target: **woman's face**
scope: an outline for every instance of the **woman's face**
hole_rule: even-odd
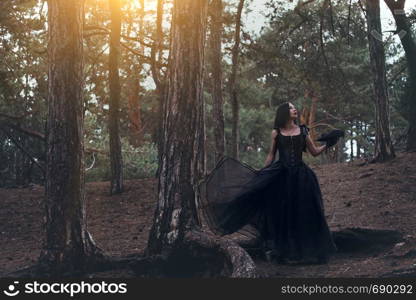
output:
[[[296,109],[292,103],[289,103],[289,114],[291,119],[296,119],[298,116],[297,110]]]

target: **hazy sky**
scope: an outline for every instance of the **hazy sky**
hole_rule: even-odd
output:
[[[254,11],[244,15],[245,22],[246,28],[253,32],[258,33],[263,25],[265,25],[265,20],[264,13],[266,10],[265,3],[269,0],[253,0],[249,7]],[[383,0],[381,0],[381,15],[383,31],[395,29],[394,26],[389,25],[389,21],[393,21],[393,18],[389,10],[385,4]],[[407,0],[406,3],[405,10],[408,11],[412,8],[416,8],[416,0]],[[292,2],[297,3],[297,0]]]

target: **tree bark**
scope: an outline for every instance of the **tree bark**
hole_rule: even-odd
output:
[[[46,211],[46,237],[40,257],[40,262],[54,274],[59,274],[73,270],[81,270],[85,268],[96,258],[101,256],[101,252],[95,245],[86,227],[86,207],[84,191],[83,128],[83,46],[82,39],[83,17],[83,1],[49,0],[48,5],[48,20],[49,36],[48,55],[49,59],[48,94],[47,151],[47,172],[45,205]]]
[[[162,25],[163,21],[164,0],[157,0],[157,5],[156,28],[153,39],[154,40],[153,45],[151,49],[151,71],[154,82],[156,86],[156,92],[158,99],[158,109],[157,107],[158,124],[155,135],[156,137],[158,152],[158,168],[156,173],[156,177],[158,177],[160,173],[161,162],[163,149],[163,119],[165,108],[165,78],[161,77],[160,67],[159,67],[162,54],[163,42],[163,29]]]
[[[178,0],[174,2],[172,22],[172,36],[167,91],[165,99],[166,106],[163,123],[163,147],[159,179],[159,200],[155,214],[154,223],[150,233],[148,248],[151,253],[159,253],[165,248],[171,248],[183,239],[185,230],[198,224],[196,208],[195,187],[198,171],[198,151],[200,151],[200,139],[203,129],[201,125],[203,99],[202,88],[205,32],[206,22],[207,0]]]
[[[130,94],[128,100],[128,104],[130,124],[130,140],[131,144],[135,147],[139,147],[143,142],[143,126],[141,118],[141,112],[140,89],[140,74],[141,66],[135,66],[133,70],[134,74],[132,74],[132,79],[130,83]]]
[[[160,70],[159,65],[163,43],[163,28],[162,26],[163,18],[164,0],[157,0],[157,4],[156,29],[153,36],[154,41],[151,50],[151,70],[153,79],[157,90],[161,90],[162,86],[161,85]]]
[[[395,154],[390,135],[389,118],[389,101],[387,91],[385,64],[385,55],[383,43],[381,39],[382,35],[380,16],[380,0],[366,0],[366,10],[367,26],[369,46],[370,60],[372,71],[374,84],[373,85],[375,100],[375,124],[376,138],[373,162],[384,162],[395,157]]]
[[[356,151],[356,155],[357,159],[361,158],[361,142],[362,130],[362,126],[361,121],[357,120],[356,123],[356,128],[358,137],[359,136],[356,140],[356,147],[357,147]]]
[[[241,18],[242,12],[244,5],[244,0],[240,0],[238,5],[236,19],[236,23],[234,40],[234,45],[232,51],[232,70],[229,85],[231,101],[232,111],[232,126],[231,149],[231,156],[236,159],[239,159],[239,104],[236,84],[236,80],[238,68],[239,56],[240,39],[241,27]]]
[[[128,104],[129,108],[130,130],[131,138],[131,142],[135,147],[139,147],[143,142],[143,138],[144,134],[143,130],[143,126],[141,118],[141,108],[140,93],[141,81],[140,74],[143,68],[142,63],[140,62],[133,66],[133,70],[132,79],[130,85],[130,92]],[[145,2],[144,0],[140,0],[139,21],[139,30],[138,35],[141,40],[144,36],[144,16]],[[144,47],[145,46],[141,45],[140,53],[144,56]]]
[[[138,276],[165,278],[181,277],[182,278],[222,278],[226,277],[235,278],[255,278],[259,277],[256,270],[256,266],[252,259],[249,255],[237,242],[216,236],[211,233],[202,232],[197,230],[186,231],[181,247],[176,249],[169,257],[162,255],[157,255],[141,258],[129,265]]]
[[[406,88],[407,91],[405,100],[406,104],[406,112],[405,117],[409,123],[409,128],[407,140],[406,150],[411,151],[416,151],[416,41],[415,41],[409,20],[404,12],[405,0],[385,0],[385,2],[391,11],[395,20],[396,26],[397,27],[396,31],[399,35],[406,56],[408,73],[409,79]]]
[[[222,0],[213,0],[211,3],[211,17],[210,44],[212,54],[211,58],[212,74],[213,119],[215,124],[214,129],[214,142],[215,146],[214,151],[214,166],[225,154],[225,149],[224,118],[223,107],[224,103],[222,89],[222,51],[221,47],[222,29],[222,19],[223,5]]]
[[[350,135],[350,161],[352,162],[354,159],[354,136],[353,138],[354,131],[353,126],[353,122],[351,122]]]
[[[172,38],[170,48],[170,58],[167,83],[163,124],[163,147],[160,171],[158,178],[158,201],[146,251],[148,257],[165,257],[163,269],[167,276],[191,276],[195,274],[212,277],[220,276],[243,277],[256,277],[255,265],[246,252],[236,244],[214,236],[210,233],[202,231],[197,211],[199,177],[201,173],[201,159],[204,147],[203,88],[204,48],[208,0],[174,0],[172,26]],[[208,260],[213,264],[207,264]]]
[[[315,120],[318,102],[318,97],[314,95],[312,95],[311,98],[311,104],[308,121],[307,125],[311,126],[310,134],[312,140],[315,140],[316,136],[316,131],[312,125],[316,124],[315,123]]]
[[[120,94],[121,90],[119,76],[120,45],[121,23],[121,5],[120,0],[109,0],[109,4],[111,16],[110,50],[109,59],[109,85],[110,91],[109,114],[109,126],[110,148],[111,176],[110,194],[117,194],[123,192],[123,165],[119,127],[120,119],[119,113],[120,107]]]

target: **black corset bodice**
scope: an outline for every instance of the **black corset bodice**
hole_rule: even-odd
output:
[[[300,135],[289,136],[285,136],[280,133],[276,136],[277,141],[277,145],[279,153],[279,161],[280,161],[290,166],[294,166],[302,162],[302,152],[306,150],[306,142],[305,137],[307,137],[303,134],[302,127]]]

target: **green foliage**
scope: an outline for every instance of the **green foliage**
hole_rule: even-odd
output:
[[[86,181],[105,181],[110,179],[109,137],[106,133],[106,126],[104,129],[97,127],[96,116],[88,113],[85,122],[85,131],[87,134],[85,138],[86,158]],[[121,142],[124,168],[123,170],[125,179],[138,179],[142,178],[153,177],[157,169],[157,148],[155,144],[149,141],[151,137],[145,136],[145,141],[140,147],[135,147],[130,144],[128,137],[122,137]]]
[[[124,148],[128,148],[122,153],[124,154],[123,158],[125,166],[125,176],[127,179],[138,178],[145,178],[154,177],[157,169],[157,148],[154,143],[146,142],[136,149],[126,142],[124,144],[128,145]]]
[[[157,150],[155,144],[146,141],[142,146],[136,148],[130,145],[130,144],[124,137],[122,140],[122,147],[124,170],[124,179],[138,179],[154,177],[157,169]],[[86,161],[87,170],[86,175],[86,181],[106,181],[110,179],[110,159],[109,159],[108,151],[101,153],[102,152],[97,153],[93,152],[87,156]],[[104,142],[108,145],[108,140]],[[92,165],[93,167],[89,169]]]

